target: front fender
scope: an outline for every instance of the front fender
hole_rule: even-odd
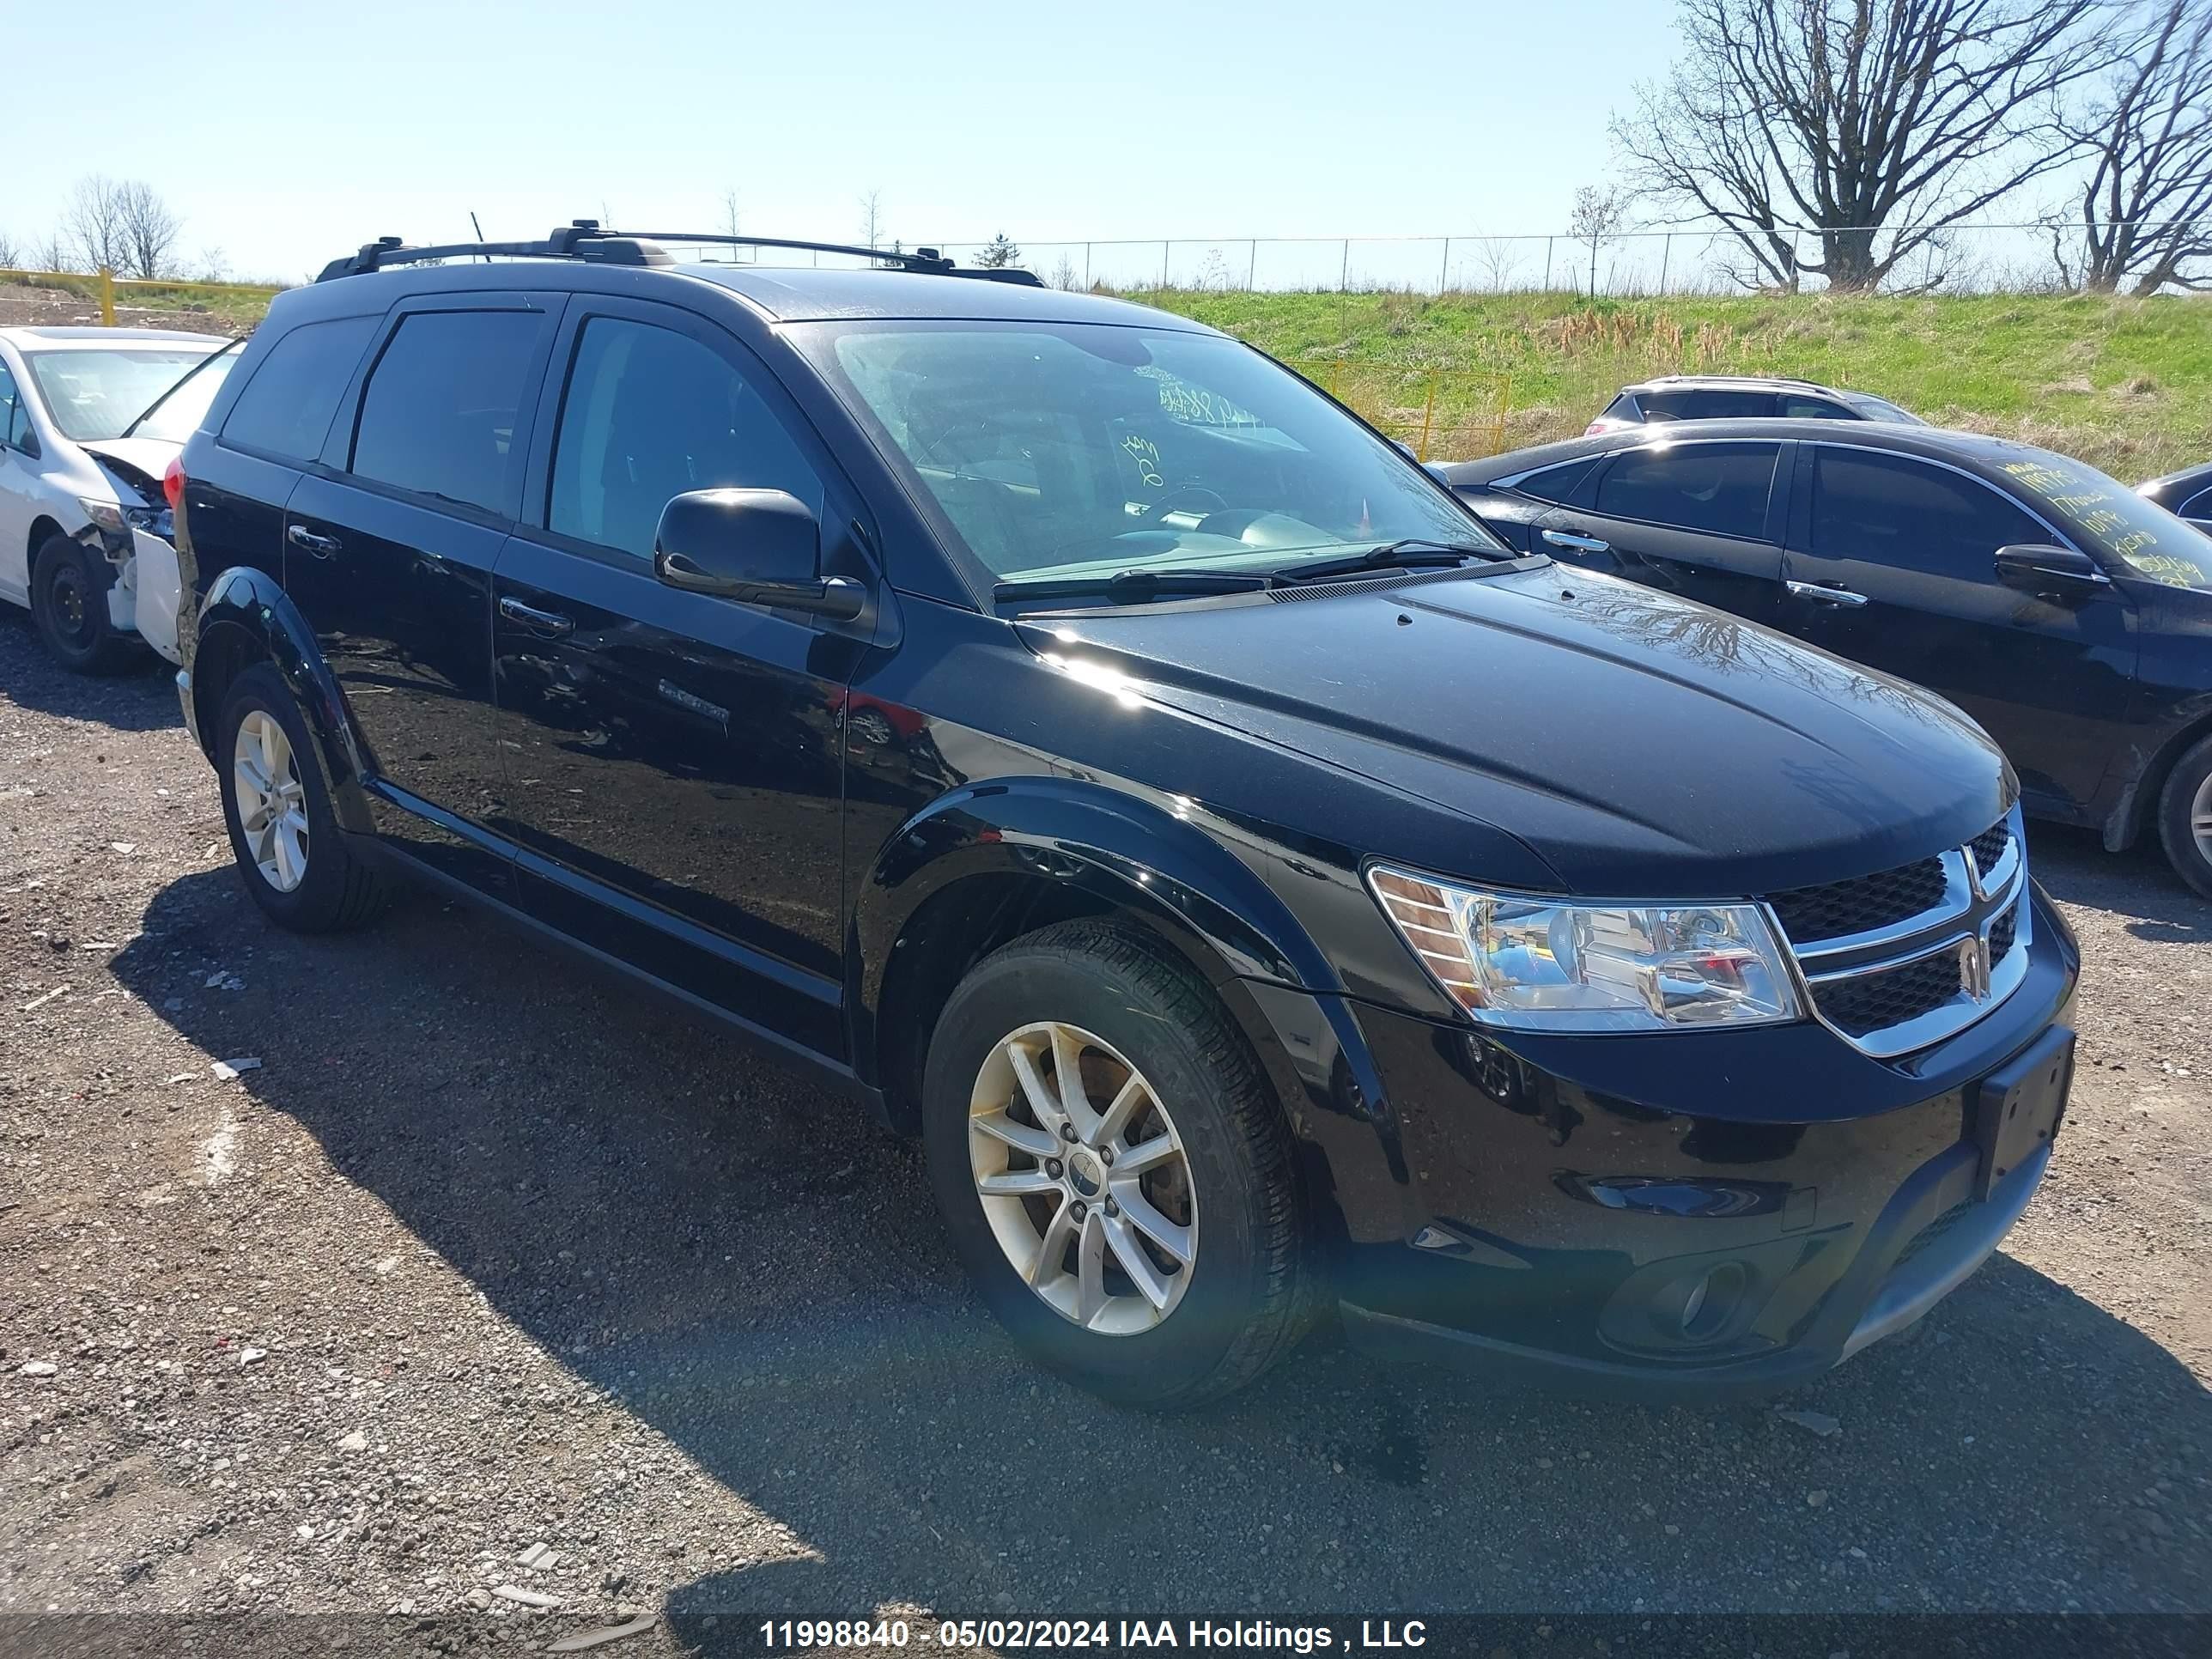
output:
[[[960,879],[995,872],[1034,875],[1071,884],[1120,905],[1158,915],[1211,948],[1231,975],[1315,991],[1341,990],[1334,969],[1279,897],[1247,866],[1198,828],[1151,801],[1102,786],[1051,776],[1007,778],[971,784],[932,801],[885,841],[857,895],[854,919],[859,949],[854,989],[863,1007],[876,1007],[891,951],[909,918],[933,896]]]
[[[274,666],[289,687],[316,738],[316,749],[335,814],[343,830],[367,834],[372,830],[368,803],[361,781],[365,774],[362,745],[337,680],[322,656],[311,628],[271,574],[255,568],[240,566],[224,570],[213,580],[198,614],[190,667],[201,747],[213,757],[214,726],[232,680],[246,667],[264,660]]]

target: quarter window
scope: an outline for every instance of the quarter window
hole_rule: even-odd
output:
[[[0,445],[20,450],[27,449],[29,428],[28,416],[14,378],[7,368],[0,366]]]
[[[1773,416],[1778,400],[1774,393],[1764,391],[1714,388],[1645,392],[1638,398],[1647,416],[1678,419],[1755,418]]]
[[[1522,494],[1540,501],[1555,503],[1565,503],[1574,495],[1598,458],[1592,457],[1546,468],[1529,475],[1515,487]]]
[[[1604,515],[1753,539],[1763,537],[1778,445],[1759,443],[1693,443],[1654,446],[1622,453],[1600,483],[1595,509]]]
[[[781,419],[733,366],[709,346],[682,332],[618,319],[595,318],[583,329],[565,399],[555,457],[547,527],[557,532],[647,558],[653,554],[660,513],[672,497],[692,490],[730,487],[783,489],[822,515],[824,488]]]
[[[350,470],[362,477],[496,513],[513,512],[514,440],[532,361],[549,319],[541,313],[471,310],[406,315],[372,372],[363,398]]]
[[[1816,454],[1812,510],[1812,551],[1820,558],[1864,562],[1978,581],[1991,579],[1995,550],[2003,545],[2047,543],[2051,537],[2016,506],[1985,483],[1911,459],[1881,453],[1824,448]]]
[[[300,325],[278,340],[261,362],[228,412],[221,436],[226,444],[295,460],[310,460],[319,455],[338,404],[374,328],[375,318],[356,317]]]

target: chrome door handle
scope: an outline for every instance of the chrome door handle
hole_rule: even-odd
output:
[[[1785,586],[1793,595],[1820,603],[1851,607],[1862,606],[1867,603],[1867,596],[1839,586],[1829,586],[1790,580]]]
[[[565,636],[573,631],[574,623],[570,617],[534,608],[510,596],[501,598],[497,605],[501,615],[538,634],[550,637]]]
[[[342,544],[337,538],[319,534],[310,531],[302,525],[294,522],[287,529],[287,538],[291,544],[319,558],[329,558],[341,550]]]
[[[1547,529],[1540,532],[1541,539],[1551,545],[1588,553],[1601,553],[1609,551],[1609,544],[1601,539],[1572,533]]]

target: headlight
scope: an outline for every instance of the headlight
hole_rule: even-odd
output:
[[[167,508],[142,505],[128,506],[94,498],[79,498],[79,503],[94,526],[107,533],[122,535],[133,529],[143,529],[167,539],[172,538],[172,517]]]
[[[1520,1029],[1573,1032],[1626,1032],[1786,1022],[1800,1017],[1797,996],[1780,947],[1759,907],[1750,904],[1583,904],[1461,888],[1411,872],[1376,866],[1369,871],[1370,886],[1400,933],[1437,983],[1478,1022]]]

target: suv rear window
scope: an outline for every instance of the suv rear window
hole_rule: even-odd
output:
[[[509,483],[512,441],[532,359],[550,322],[543,312],[474,310],[416,313],[404,318],[372,372],[363,398],[350,470],[362,477],[510,516],[515,509]]]
[[[295,460],[313,459],[320,453],[334,413],[377,322],[375,317],[354,317],[301,325],[279,339],[262,362],[229,411],[221,436],[227,444]]]

